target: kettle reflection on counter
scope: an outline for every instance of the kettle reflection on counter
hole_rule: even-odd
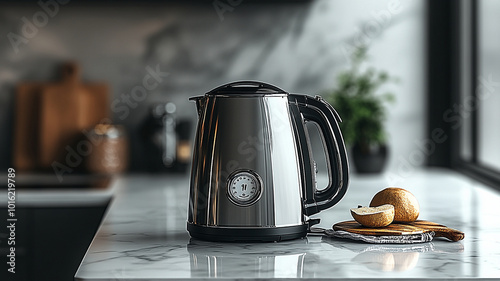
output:
[[[234,276],[235,271],[245,271],[235,273],[244,274],[245,278],[293,278],[314,277],[320,257],[310,252],[306,253],[304,249],[292,250],[299,244],[299,248],[310,246],[307,239],[299,240],[295,240],[294,244],[285,242],[275,243],[272,248],[265,246],[255,244],[250,245],[237,243],[225,244],[219,248],[216,244],[195,239],[191,239],[187,247],[190,257],[191,277],[206,278],[211,278],[216,277],[221,278]]]

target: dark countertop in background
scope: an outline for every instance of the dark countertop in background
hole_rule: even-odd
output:
[[[16,207],[66,207],[99,206],[107,203],[112,197],[117,186],[115,178],[107,176],[77,175],[65,175],[62,182],[59,182],[54,174],[27,174],[17,173],[15,178],[16,192]],[[5,191],[0,193],[0,202],[7,202],[7,175],[3,173],[0,177],[0,188]]]

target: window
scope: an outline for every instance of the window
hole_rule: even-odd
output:
[[[428,158],[428,165],[450,167],[461,171],[500,190],[500,38],[498,31],[500,24],[500,0],[445,0],[441,1],[427,0],[428,19],[427,62],[428,122],[428,136],[432,140],[432,132],[437,128],[442,129],[447,141],[434,143],[435,150]]]
[[[470,174],[500,189],[500,36],[498,36],[498,28],[500,24],[500,1],[490,0],[479,0],[477,1],[459,1],[457,12],[458,34],[455,38],[459,45],[457,52],[459,69],[456,81],[459,94],[455,96],[453,105],[457,108],[456,124],[451,124],[451,130],[457,129],[454,142],[456,149],[453,154],[458,156],[452,161],[452,166]]]
[[[478,164],[500,172],[500,82],[500,39],[498,27],[500,27],[500,1],[492,0],[482,0],[477,2],[477,12],[476,16],[477,24],[477,48],[477,59],[476,66],[478,79],[476,79],[478,104],[478,114],[477,118],[478,134],[478,146],[477,156]]]

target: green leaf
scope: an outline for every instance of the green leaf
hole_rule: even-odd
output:
[[[386,135],[383,124],[385,120],[387,110],[386,105],[389,102],[394,102],[395,98],[394,94],[387,92],[383,94],[377,94],[378,89],[383,85],[389,82],[394,82],[398,79],[391,77],[385,70],[378,70],[373,67],[369,67],[362,71],[359,67],[366,61],[368,49],[367,46],[359,46],[352,54],[350,63],[352,67],[343,71],[337,76],[336,87],[324,93],[324,95],[327,101],[337,110],[343,121],[340,125],[346,144],[354,144],[355,142],[378,143],[386,142]]]

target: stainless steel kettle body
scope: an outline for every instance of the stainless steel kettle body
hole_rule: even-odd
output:
[[[290,94],[274,86],[260,82],[242,81],[223,85],[202,96],[192,98],[197,104],[199,118],[194,146],[191,176],[187,229],[193,237],[207,240],[228,241],[277,241],[305,237],[310,225],[309,216],[336,204],[346,193],[348,182],[348,164],[343,140],[338,125],[340,119],[332,107],[320,97]],[[323,137],[330,180],[328,186],[320,191],[316,188],[315,167],[305,122],[317,122]]]

